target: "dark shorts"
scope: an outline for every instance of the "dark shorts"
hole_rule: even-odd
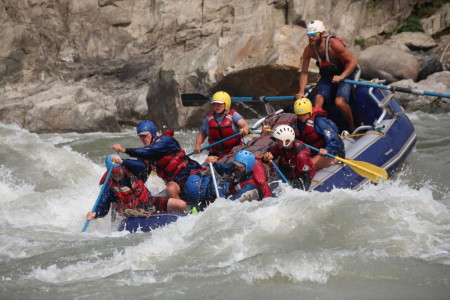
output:
[[[348,104],[350,98],[351,92],[351,88],[352,88],[350,84],[342,82],[338,83],[332,83],[331,78],[321,78],[318,83],[316,89],[316,94],[319,94],[324,96],[326,102],[329,104],[333,96],[337,98],[338,97],[343,97]]]

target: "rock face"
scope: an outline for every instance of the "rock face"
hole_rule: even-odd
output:
[[[207,108],[188,108],[181,105],[180,94],[196,92],[211,95],[214,91],[224,89],[234,96],[293,95],[298,89],[298,70],[303,49],[306,45],[305,26],[310,20],[320,18],[325,22],[327,31],[344,38],[348,46],[352,46],[356,38],[378,43],[410,14],[417,1],[362,1],[344,0],[340,1],[268,0],[229,1],[209,0],[127,0],[3,0],[0,5],[0,122],[15,123],[33,132],[61,132],[118,131],[122,125],[132,125],[145,118],[153,119],[159,126],[166,125],[173,129],[197,127]],[[422,21],[429,37],[448,28],[448,4],[433,16]],[[417,77],[415,67],[402,72],[386,71],[392,80]],[[410,51],[411,45],[406,43],[404,51]],[[311,76],[318,71],[311,65]]]

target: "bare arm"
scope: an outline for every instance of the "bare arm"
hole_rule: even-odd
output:
[[[245,119],[242,119],[237,122],[237,125],[241,128],[240,133],[245,135],[249,133],[250,129],[249,125]]]
[[[356,67],[358,63],[358,61],[351,51],[346,48],[340,41],[331,38],[330,43],[330,47],[337,57],[341,58],[348,62],[347,66],[341,74],[339,75],[334,76],[332,82],[336,83],[342,80],[347,77],[353,72]]]
[[[196,145],[195,143],[194,153],[201,153],[200,148],[200,147],[206,138],[206,135],[204,133],[200,132],[199,132],[196,138]]]
[[[305,92],[305,88],[308,80],[308,70],[310,62],[311,56],[310,52],[309,47],[306,47],[303,53],[303,58],[302,62],[301,71],[299,82],[299,90],[297,94],[296,93],[296,98],[298,99],[303,97]]]
[[[115,144],[110,147],[115,151],[117,152],[115,153],[125,153],[125,149],[119,144]]]

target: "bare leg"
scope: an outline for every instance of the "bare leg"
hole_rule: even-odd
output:
[[[176,182],[172,181],[171,181],[167,183],[166,189],[167,193],[170,198],[180,199],[180,195],[179,197],[180,191],[180,187]]]
[[[322,108],[325,100],[324,99],[323,95],[317,94],[315,98],[314,105],[314,107]]]
[[[186,208],[186,202],[182,200],[173,198],[169,198],[167,205],[167,211],[170,212],[177,212],[181,213],[185,212]]]
[[[351,132],[355,131],[355,127],[351,109],[350,107],[343,97],[337,97],[335,101],[336,106],[338,107],[349,126]]]

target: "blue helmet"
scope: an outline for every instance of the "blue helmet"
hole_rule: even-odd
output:
[[[245,166],[245,172],[248,173],[253,170],[253,168],[255,164],[255,158],[253,154],[253,153],[250,152],[245,150],[242,150],[237,153],[234,158],[234,162],[237,162]]]
[[[145,121],[141,121],[136,127],[137,134],[139,135],[151,133],[153,137],[156,137],[157,133],[157,128],[155,124],[151,121],[147,120],[143,120]]]
[[[110,168],[119,166],[121,165],[115,164],[114,165],[111,159],[112,156],[116,156],[118,154],[110,154],[112,155],[108,155],[105,160],[105,163],[107,170],[110,170]]]

